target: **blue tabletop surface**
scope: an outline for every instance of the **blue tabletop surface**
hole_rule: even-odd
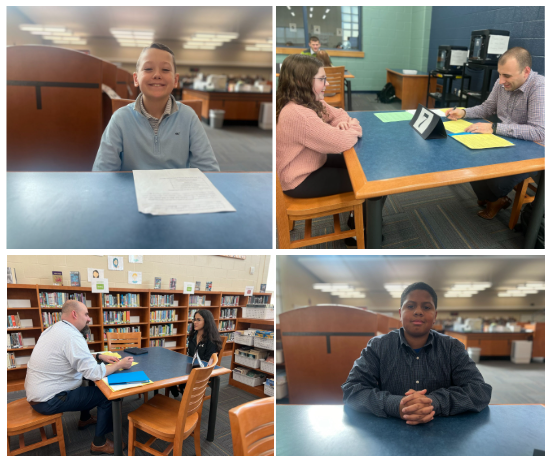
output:
[[[340,405],[276,405],[276,455],[325,455],[348,456],[352,455],[369,456],[520,456],[533,455],[534,449],[545,450],[545,408],[541,406],[489,406],[479,413],[468,413],[447,417],[436,417],[429,423],[412,426],[397,418],[381,418],[368,414],[357,413]]]
[[[237,211],[233,212],[162,216],[154,216],[138,212],[134,182],[132,173],[77,172],[73,173],[39,172],[7,172],[7,248],[66,248],[153,249],[157,248],[174,249],[204,248],[225,249],[272,249],[272,173],[206,173],[207,177]]]
[[[545,157],[545,148],[533,142],[513,138],[503,137],[515,145],[510,147],[475,150],[470,149],[449,136],[445,139],[436,139],[424,140],[407,121],[384,123],[371,112],[349,112],[351,117],[358,119],[363,129],[363,136],[358,141],[354,148],[368,181],[382,180],[414,175],[511,162]],[[468,120],[473,123],[485,121],[483,120]],[[442,122],[449,120],[443,117]]]
[[[406,75],[410,76],[415,75],[421,75],[426,76],[429,74],[425,72],[418,71],[417,74],[404,74],[406,77]],[[403,74],[403,69],[397,69],[391,68],[387,70],[389,70],[402,74]],[[415,69],[404,69],[407,70],[417,70]]]
[[[192,369],[192,358],[174,351],[160,347],[149,347],[142,349],[148,351],[148,354],[135,355],[121,351],[118,352],[123,358],[128,356],[134,357],[134,361],[139,363],[128,370],[118,371],[114,374],[144,371],[149,379],[155,382],[176,377],[187,377],[190,373]],[[215,369],[222,368],[217,365]]]

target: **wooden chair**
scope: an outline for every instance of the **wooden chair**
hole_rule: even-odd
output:
[[[344,193],[325,197],[302,199],[297,199],[290,197],[283,193],[278,176],[276,174],[276,219],[279,238],[279,248],[284,249],[292,249],[352,237],[357,237],[357,248],[365,249],[364,234],[364,228],[362,206],[365,199],[356,199],[353,192]],[[333,214],[334,222],[334,233],[315,237],[311,237],[312,219]],[[339,214],[348,211],[353,211],[356,230],[341,231]],[[296,220],[305,220],[305,235],[303,239],[291,242],[290,233]]]
[[[344,76],[345,66],[338,66],[336,67],[324,67],[329,85],[326,87],[326,93],[330,96],[325,96],[324,101],[328,104],[334,107],[345,109],[345,83]]]
[[[25,398],[11,402],[7,404],[7,456],[13,456],[18,455],[43,446],[58,442],[60,450],[62,456],[66,456],[65,445],[62,424],[62,413],[51,415],[43,415],[35,411]],[[24,438],[24,433],[28,432],[35,429],[40,429],[41,441],[30,445],[25,445]],[[11,452],[9,436],[19,436],[19,448]],[[44,427],[50,424],[52,425],[54,437],[47,440]]]
[[[532,203],[534,201],[535,195],[528,195],[528,187],[535,192],[533,193],[537,193],[537,186],[533,185],[534,181],[531,176],[514,187],[515,192],[516,191],[511,214],[509,222],[509,228],[512,229],[516,226],[523,206],[528,203]]]
[[[133,347],[140,348],[141,346],[141,332],[115,333],[111,332],[107,332],[107,346],[109,351],[113,352],[122,351],[127,348]],[[148,400],[148,394],[144,393],[144,402],[146,403]],[[143,394],[139,394],[139,398],[143,395]]]
[[[116,110],[136,101],[129,99],[112,99],[112,110],[113,114]],[[201,112],[202,100],[189,100],[182,103],[192,108],[196,113],[201,120],[200,114]]]
[[[129,426],[129,438],[128,456],[134,456],[135,446],[149,453],[157,456],[168,456],[173,450],[173,456],[182,456],[183,441],[192,434],[194,440],[196,455],[201,456],[200,441],[200,429],[203,400],[208,381],[215,365],[219,361],[216,353],[211,358],[212,364],[206,367],[193,369],[190,375],[180,404],[176,401],[160,394],[153,397],[149,402],[145,403],[136,410],[128,414]],[[136,428],[144,431],[152,436],[144,445],[136,440]],[[162,453],[150,447],[158,439],[169,442],[168,446]]]
[[[234,456],[274,456],[274,397],[251,401],[229,410],[229,415],[233,444],[233,451]]]

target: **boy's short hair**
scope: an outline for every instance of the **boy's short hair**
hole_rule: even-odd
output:
[[[173,51],[167,46],[160,43],[155,42],[150,45],[150,46],[143,48],[140,54],[136,64],[136,68],[137,72],[139,71],[140,59],[143,53],[147,51],[149,49],[159,49],[165,51],[166,51],[172,55],[174,70],[175,75],[176,73],[176,68],[175,57]]]
[[[316,41],[320,42],[319,38],[315,36],[311,36],[309,39],[309,42]]]
[[[435,309],[437,309],[437,295],[433,288],[427,284],[423,282],[416,282],[406,287],[401,296],[400,306],[402,307],[408,295],[412,292],[418,290],[422,290],[426,291],[430,294],[433,299]]]

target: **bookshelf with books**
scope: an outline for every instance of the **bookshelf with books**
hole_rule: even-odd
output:
[[[186,343],[188,319],[188,301],[189,295],[184,294],[184,290],[167,290],[155,289],[150,291],[149,335],[148,340],[148,347],[163,347],[184,354],[186,353]]]
[[[251,329],[274,331],[274,320],[242,318],[238,318],[236,322],[236,331]],[[269,396],[264,393],[264,385],[255,386],[251,386],[234,379],[232,371],[229,380],[229,384],[244,390],[263,399]],[[248,366],[235,361],[236,355],[236,351],[247,346],[240,344],[234,342],[231,365],[231,371],[238,367],[257,371],[264,374],[268,378],[274,378],[274,373],[265,371],[259,368]],[[263,349],[268,351],[273,357],[273,350]],[[259,346],[258,349],[262,349]]]

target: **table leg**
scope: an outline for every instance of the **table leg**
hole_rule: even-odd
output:
[[[545,191],[544,176],[544,171],[540,171],[538,181],[537,190],[533,204],[533,211],[525,236],[525,240],[524,249],[534,249],[538,235],[542,218],[544,214]]]
[[[220,386],[220,379],[218,376],[211,378],[212,388],[211,395],[208,426],[207,441],[214,441],[214,436],[216,420],[219,394]]]
[[[119,456],[123,456],[122,443],[122,419],[121,415],[122,403],[122,399],[116,399],[112,401],[113,423],[114,450],[114,455]]]
[[[351,81],[349,80],[345,80],[346,85],[347,87],[348,103],[348,107],[347,111],[352,111],[352,100],[351,85]]]
[[[366,249],[380,249],[382,244],[382,217],[383,197],[378,197],[365,200],[366,206]]]

